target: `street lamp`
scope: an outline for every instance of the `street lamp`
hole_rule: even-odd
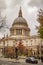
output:
[[[16,58],[15,56],[16,60],[18,57],[18,53],[17,42],[15,46],[15,50]]]
[[[31,42],[31,53],[33,56],[32,49],[32,39]]]
[[[41,62],[42,51],[42,47],[41,49],[42,45],[42,40],[41,38],[40,47],[40,60]]]
[[[5,56],[5,36],[4,34],[3,41],[3,52]]]
[[[26,44],[26,55],[28,58],[28,44]]]

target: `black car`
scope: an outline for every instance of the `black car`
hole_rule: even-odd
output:
[[[41,56],[41,60],[43,63],[43,56]]]
[[[27,58],[26,59],[26,63],[33,63],[37,64],[38,63],[38,59],[37,61],[34,57],[29,57]]]

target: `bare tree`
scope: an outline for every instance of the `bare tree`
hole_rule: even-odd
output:
[[[43,10],[41,9],[40,8],[38,15],[38,22],[39,22],[42,27],[43,25]]]

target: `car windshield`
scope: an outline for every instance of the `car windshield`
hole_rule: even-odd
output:
[[[32,60],[35,60],[34,57],[29,58]]]

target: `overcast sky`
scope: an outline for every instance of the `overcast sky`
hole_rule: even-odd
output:
[[[42,10],[43,8],[43,0],[0,0],[0,9],[3,9],[1,14],[4,18],[5,15],[7,17],[6,26],[8,26],[8,28],[10,28],[12,25],[14,20],[18,15],[18,13],[21,5],[21,8],[23,13],[23,17],[27,20],[28,26],[31,30],[31,34],[30,32],[31,35],[36,35],[37,33],[36,29],[35,31],[35,26],[39,26],[39,24],[36,19],[37,19],[38,10],[41,8]],[[1,34],[9,34],[9,29],[5,28],[6,27],[0,29],[0,37],[4,36]]]

